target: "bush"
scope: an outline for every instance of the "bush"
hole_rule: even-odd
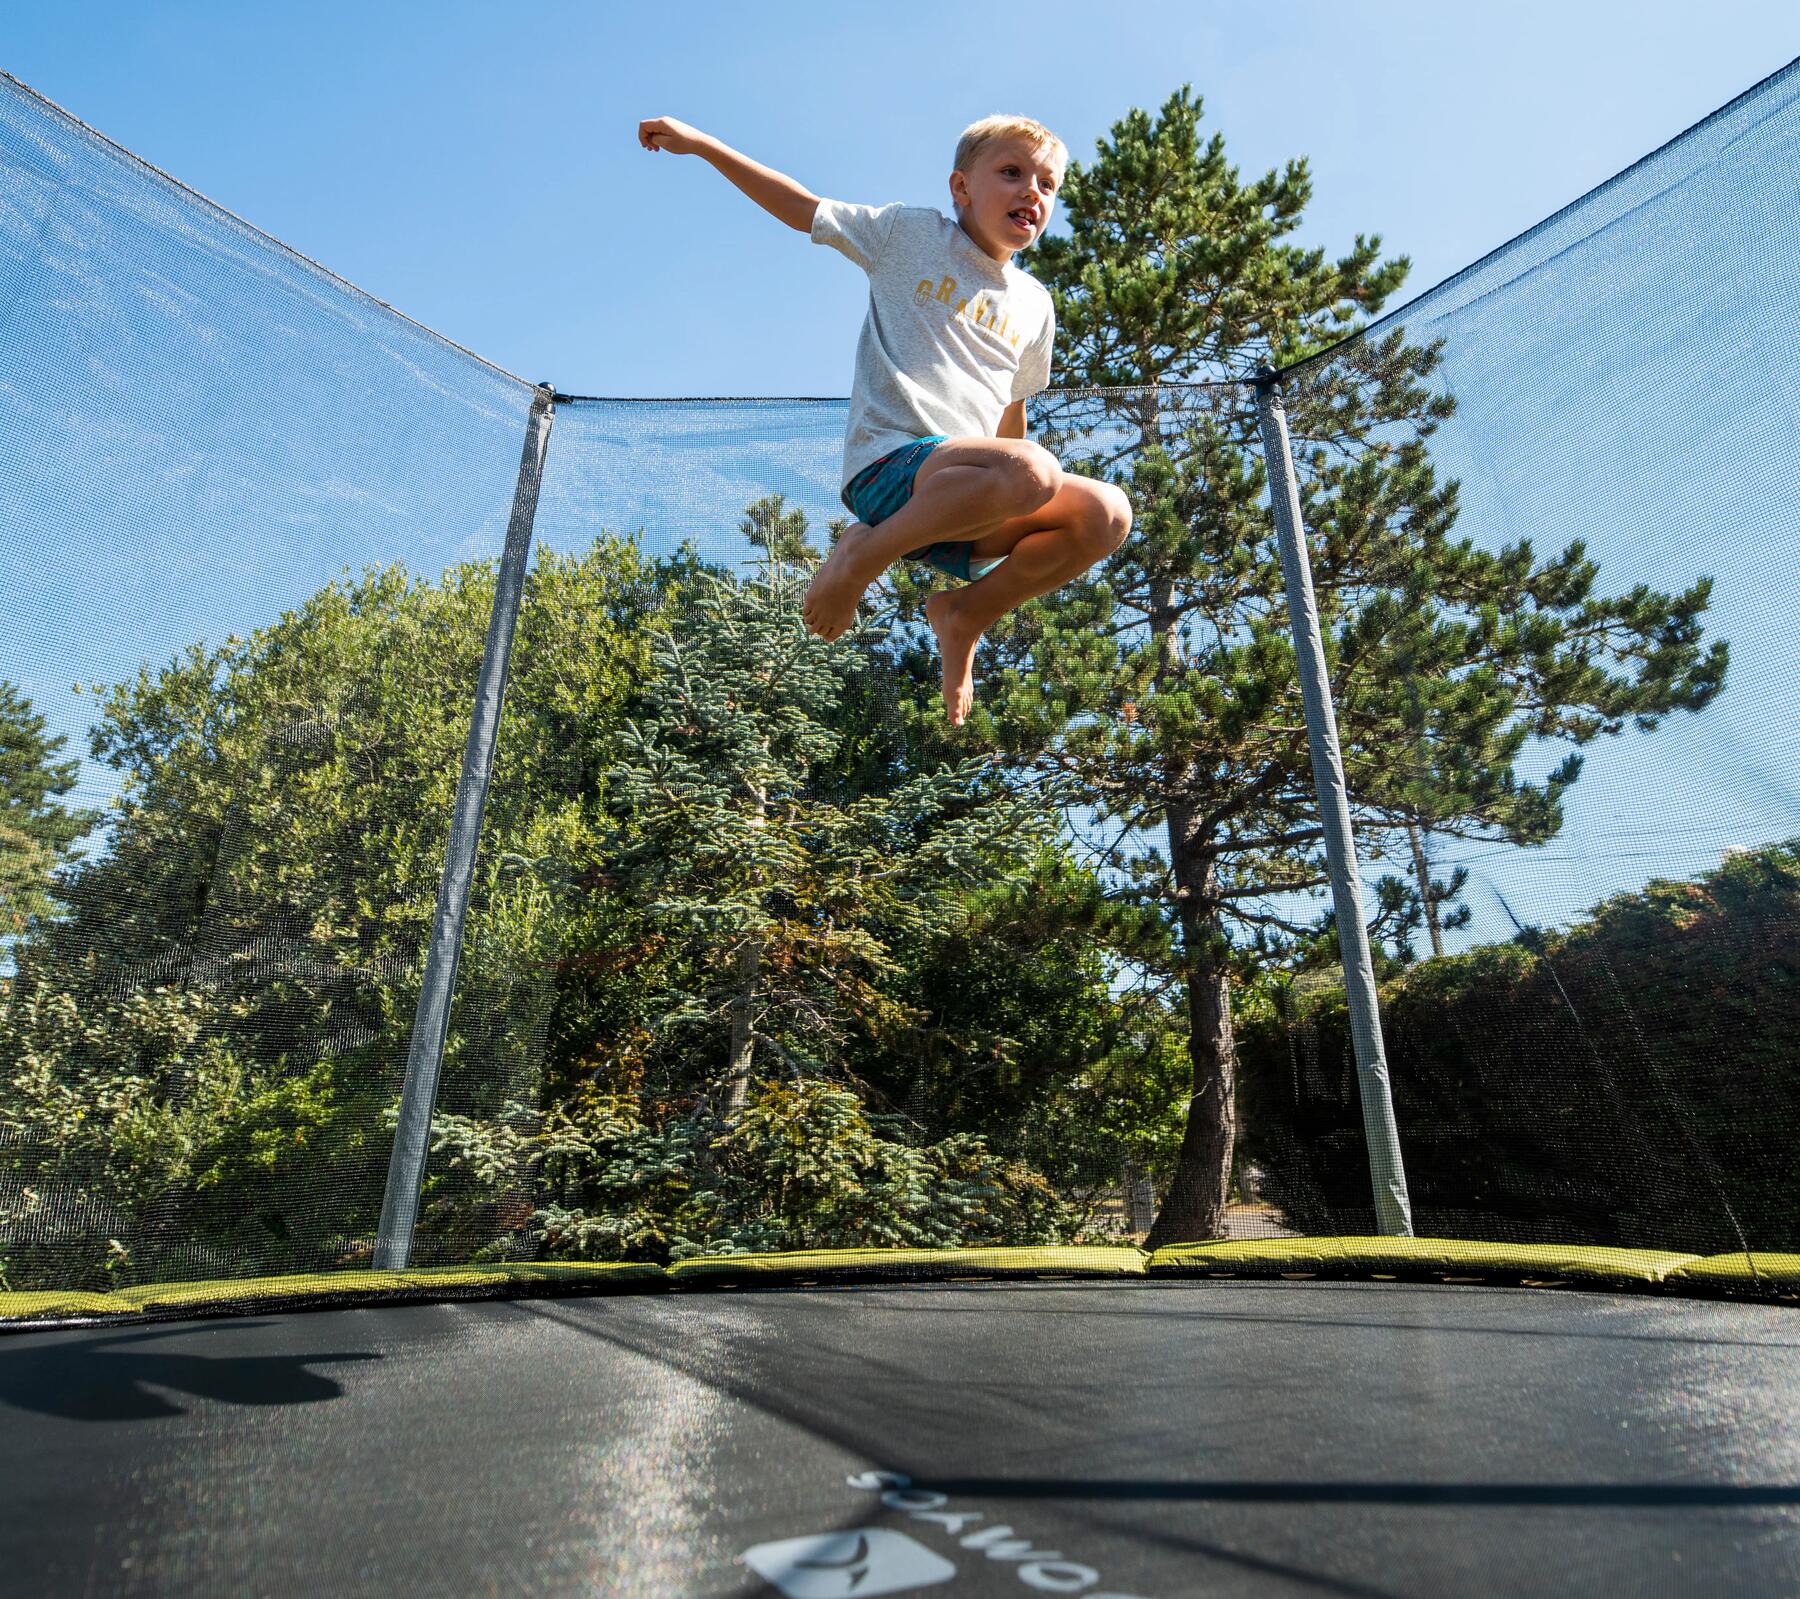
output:
[[[1383,1030],[1416,1227],[1420,1234],[1593,1243],[1712,1252],[1737,1248],[1800,1249],[1800,965],[1800,840],[1732,857],[1697,882],[1652,881],[1642,892],[1610,899],[1569,932],[1421,963],[1381,989]],[[1305,993],[1266,987],[1238,1017],[1244,1150],[1264,1171],[1263,1191],[1293,1226],[1310,1233],[1363,1233],[1375,1225],[1344,991],[1334,984]]]
[[[704,1106],[659,1110],[638,1096],[592,1090],[540,1117],[517,1106],[496,1122],[439,1116],[434,1147],[442,1174],[427,1187],[424,1229],[441,1242],[501,1236],[475,1256],[670,1263],[694,1255],[782,1250],[1052,1243],[1068,1240],[1075,1220],[1036,1173],[993,1156],[980,1138],[959,1134],[920,1148],[898,1141],[894,1118],[872,1116],[850,1090],[822,1080],[762,1081],[729,1126]]]

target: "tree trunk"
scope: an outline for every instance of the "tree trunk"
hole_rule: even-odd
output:
[[[1125,1231],[1134,1236],[1148,1233],[1154,1224],[1155,1216],[1153,1186],[1150,1177],[1132,1162],[1127,1162],[1124,1169],[1121,1187],[1125,1217]]]
[[[730,1006],[732,1025],[728,1073],[729,1085],[728,1116],[734,1120],[746,1103],[753,1058],[754,1039],[752,1030],[753,1008],[763,942],[760,937],[752,936],[739,948],[736,964],[736,990]]]
[[[1236,1133],[1235,1055],[1230,1006],[1230,982],[1223,932],[1211,893],[1218,887],[1212,861],[1203,857],[1189,834],[1186,807],[1169,808],[1170,855],[1181,900],[1180,917],[1184,950],[1188,960],[1189,1046],[1193,1077],[1187,1119],[1174,1178],[1145,1245],[1150,1247],[1218,1238],[1231,1175]]]
[[[734,1121],[746,1103],[753,1060],[754,1039],[752,1027],[754,1002],[764,940],[760,934],[751,934],[739,948],[736,960],[736,987],[730,1006],[732,1025],[728,1071],[729,1090],[727,1116]],[[753,783],[754,805],[751,821],[752,828],[762,829],[766,824],[767,796],[766,783],[760,779]],[[768,743],[765,737],[759,746],[766,770],[768,756]]]
[[[1177,891],[1183,950],[1188,962],[1189,1046],[1192,1069],[1192,1093],[1176,1171],[1145,1245],[1152,1250],[1171,1243],[1204,1240],[1218,1235],[1233,1159],[1236,1127],[1234,1046],[1231,1027],[1229,975],[1225,960],[1225,938],[1213,896],[1218,886],[1213,862],[1200,847],[1190,806],[1181,798],[1190,776],[1186,761],[1175,757],[1164,774],[1169,857]],[[1152,581],[1148,621],[1160,655],[1153,678],[1160,691],[1185,667],[1174,582],[1165,575]]]
[[[1429,864],[1425,851],[1422,831],[1417,823],[1409,820],[1407,825],[1416,875],[1418,880],[1422,904],[1427,924],[1433,955],[1440,958],[1444,954],[1437,902],[1430,876]]]

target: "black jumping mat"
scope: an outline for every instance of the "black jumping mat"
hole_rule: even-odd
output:
[[[847,1599],[886,1594],[1119,1596],[1782,1593],[1800,1591],[1800,1323],[1793,1309],[1583,1292],[1373,1283],[1031,1283],[758,1290],[405,1306],[20,1334],[0,1339],[0,1589],[21,1594],[681,1595]]]

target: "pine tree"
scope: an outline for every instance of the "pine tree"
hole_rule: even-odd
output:
[[[1075,776],[1103,834],[1110,822],[1119,836],[1096,846],[1122,895],[1156,908],[1169,920],[1187,993],[1192,1093],[1181,1152],[1151,1243],[1214,1236],[1228,1191],[1236,1122],[1231,1005],[1232,980],[1321,946],[1330,921],[1299,921],[1279,907],[1327,881],[1278,557],[1266,510],[1252,377],[1263,363],[1282,367],[1341,339],[1401,287],[1409,264],[1362,235],[1340,259],[1290,244],[1312,190],[1303,160],[1246,183],[1226,160],[1221,136],[1201,137],[1201,103],[1184,87],[1153,118],[1134,109],[1064,182],[1070,236],[1043,241],[1032,267],[1056,297],[1062,384],[1135,386],[1125,393],[1071,400],[1052,413],[1049,440],[1072,468],[1119,481],[1135,505],[1135,533],[1096,579],[1039,602],[991,637],[982,723],[1004,747]],[[1493,553],[1453,537],[1458,488],[1436,478],[1427,441],[1453,406],[1428,383],[1438,357],[1397,331],[1350,348],[1289,405],[1350,792],[1364,855],[1401,855],[1413,822],[1446,836],[1539,843],[1561,827],[1560,797],[1581,771],[1576,754],[1540,783],[1520,779],[1513,763],[1534,734],[1578,743],[1705,703],[1723,686],[1725,645],[1700,643],[1707,582],[1672,597],[1639,587],[1616,599],[1596,595],[1597,569],[1580,545],[1541,560],[1526,542]],[[1376,938],[1418,925],[1419,892],[1393,877],[1377,885]]]
[[[55,759],[67,741],[62,737],[45,737],[46,722],[16,685],[0,679],[0,939],[16,937],[34,920],[48,915],[54,907],[52,884],[55,871],[68,860],[72,846],[98,822],[98,812],[65,807],[60,801],[75,787],[79,762]]]

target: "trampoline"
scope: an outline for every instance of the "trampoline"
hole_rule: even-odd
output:
[[[898,572],[838,646],[804,633],[798,595],[841,513],[842,400],[586,398],[523,380],[405,318],[0,77],[0,580],[10,597],[0,667],[0,1591],[24,1593],[581,1593],[706,1596],[1777,1593],[1800,1590],[1800,722],[1789,620],[1800,605],[1800,366],[1770,333],[1800,314],[1799,62],[1461,274],[1390,311],[1372,260],[1339,264],[1345,290],[1156,372],[1116,372],[1074,339],[1069,379],[1032,401],[1032,436],[1130,491],[1138,531],[1103,571],[985,644],[969,725],[943,723],[919,574]],[[1071,296],[1105,290],[1068,241],[1046,241],[1041,270]]]

